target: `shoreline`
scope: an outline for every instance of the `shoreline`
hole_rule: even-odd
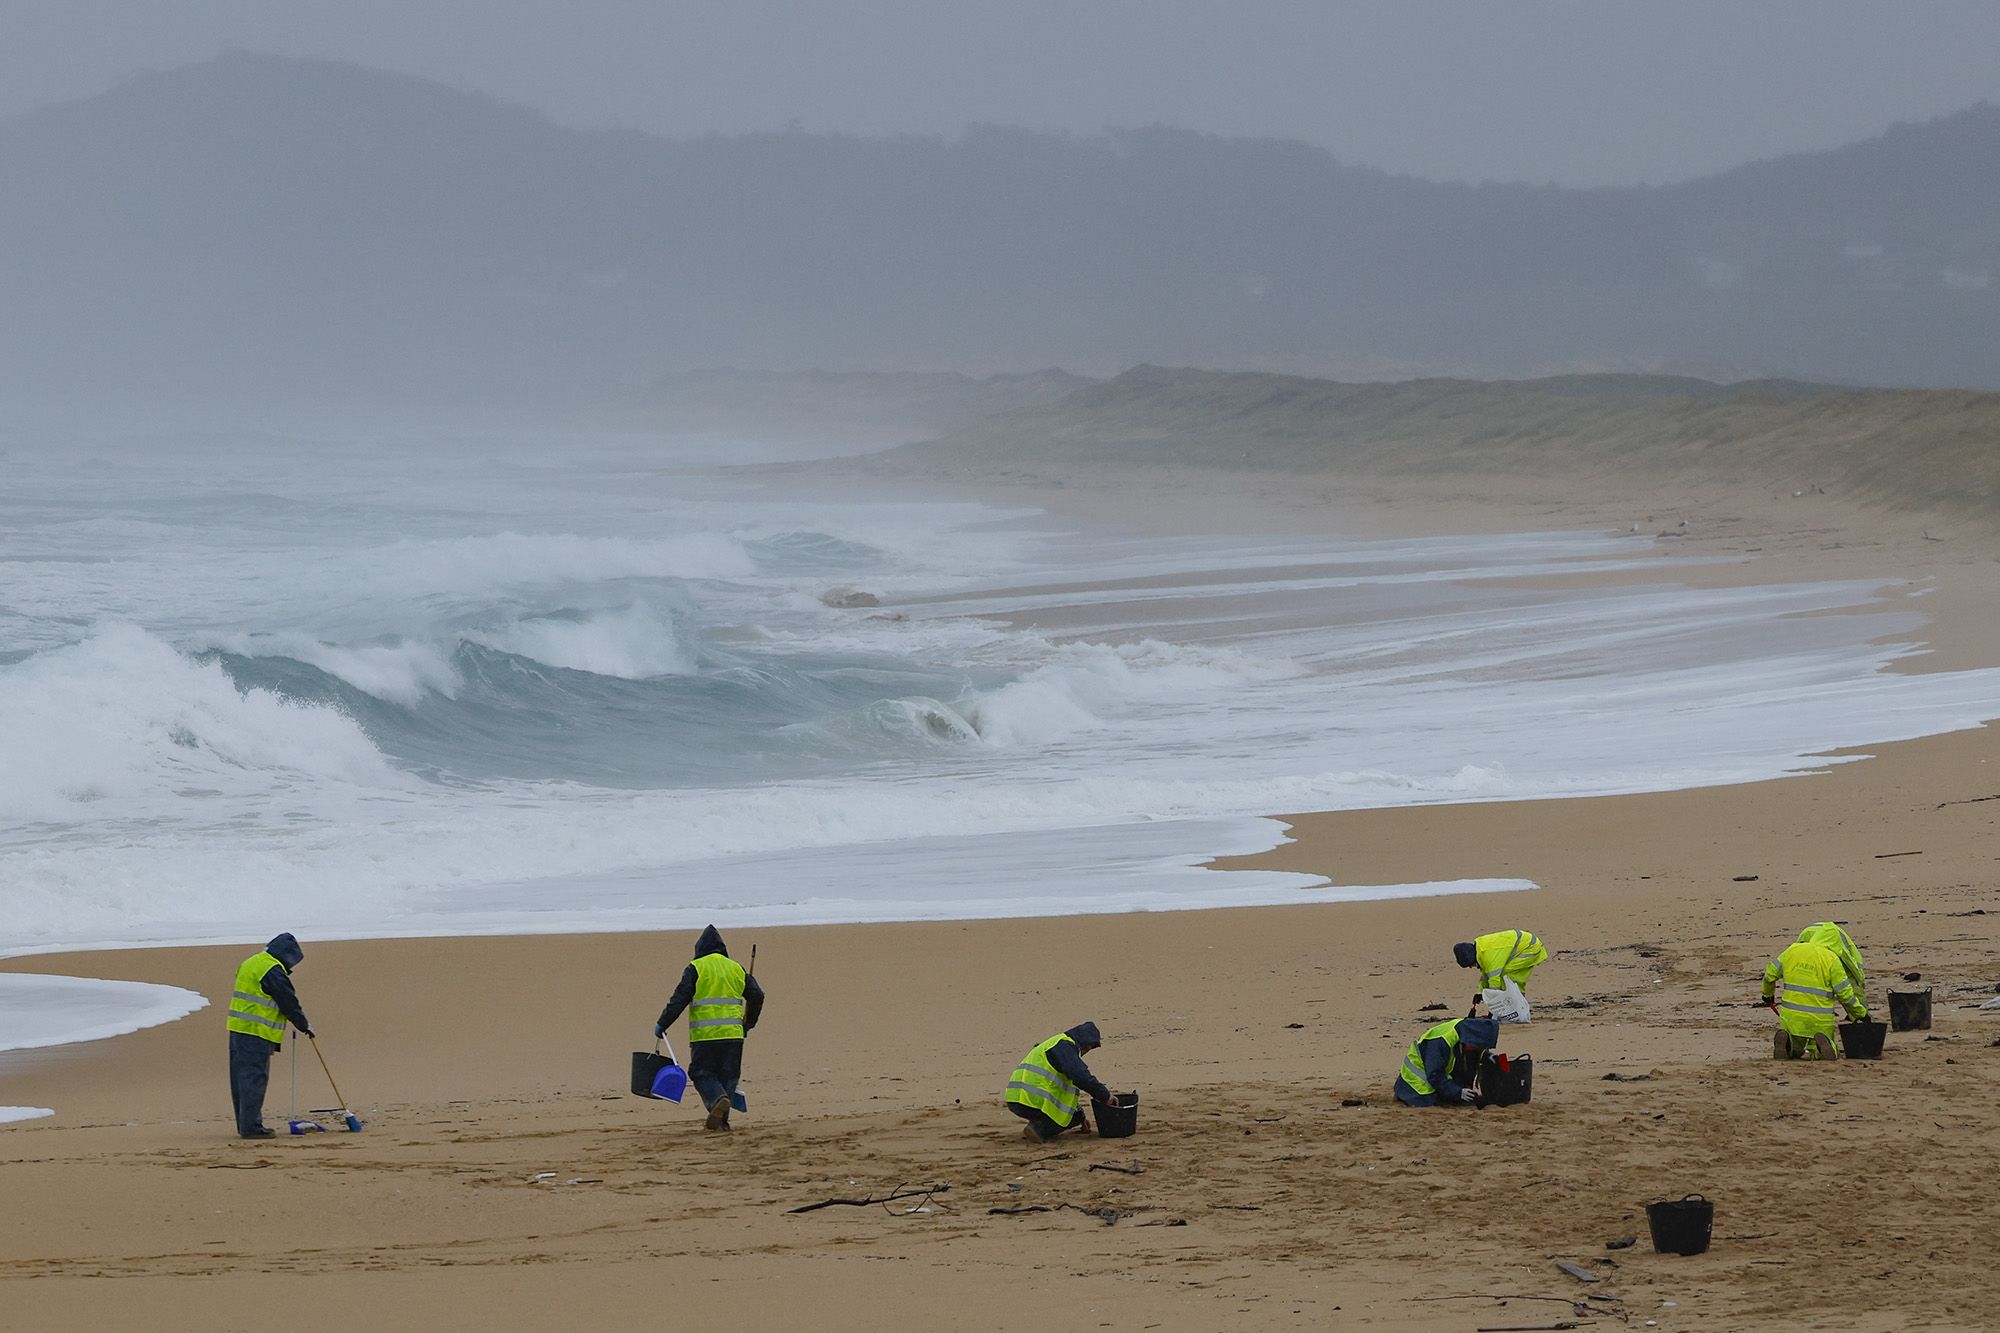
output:
[[[664,1284],[725,1294],[742,1316],[856,1326],[887,1314],[973,1328],[1022,1281],[1119,1325],[1438,1327],[1534,1321],[1580,1290],[1554,1256],[1599,1270],[1611,1308],[1676,1329],[1763,1328],[1780,1319],[1840,1317],[1856,1328],[1974,1328],[1961,1313],[2000,1293],[1984,1250],[1985,1208],[1934,1175],[1940,1157],[1973,1178],[2000,1165],[2000,1018],[1967,1006],[1994,989],[1990,920],[1999,857],[2000,725],[1863,748],[1871,757],[1806,775],[1665,793],[1413,806],[1288,816],[1293,842],[1218,864],[1379,883],[1410,870],[1519,870],[1538,890],[1321,905],[736,930],[720,921],[739,957],[754,939],[771,1005],[747,1052],[743,1132],[717,1140],[685,1112],[621,1095],[627,1052],[642,1047],[694,931],[307,942],[299,991],[367,1130],[245,1144],[227,1137],[219,1018],[208,1015],[78,1047],[0,1057],[0,1100],[57,1107],[57,1115],[0,1129],[0,1178],[22,1205],[0,1220],[1,1294],[34,1327],[84,1326],[141,1302],[171,1323],[215,1319],[253,1298],[349,1320],[627,1318],[655,1309]],[[1535,976],[1536,1021],[1517,1036],[1542,1067],[1533,1105],[1455,1121],[1386,1104],[1402,1048],[1469,989],[1448,958],[1452,941],[1519,922],[1543,933],[1557,956]],[[1686,550],[1771,548],[1758,576],[1933,578],[1923,669],[2000,660],[1984,540],[1932,541],[1906,518],[1857,512],[1839,532],[1752,523],[1693,506]],[[1906,970],[1938,988],[1935,1032],[1893,1035],[1883,1062],[1774,1066],[1754,996],[1763,957],[1824,914],[1849,921],[1868,958],[1871,1005]],[[1087,1017],[1106,1029],[1092,1068],[1143,1095],[1139,1137],[1027,1146],[995,1104],[997,1079],[1033,1040]],[[121,977],[222,994],[241,945],[13,956],[0,970]],[[1641,1203],[1692,1191],[1718,1199],[1717,1248],[1693,1261],[1650,1254]],[[1254,486],[1241,496],[1125,497],[1163,525],[1240,505],[1282,525],[1299,515]],[[1840,1161],[1842,1208],[1801,1225],[1799,1160]],[[788,1207],[944,1182],[917,1213],[842,1207],[795,1217]],[[1864,1289],[1800,1288],[1798,1267],[1833,1272],[1860,1253],[1875,1261]],[[289,1051],[273,1064],[271,1120],[283,1119]],[[1496,1228],[1481,1197],[1535,1199]],[[1560,502],[1605,515],[1616,496]],[[1637,1232],[1638,1247],[1607,1255],[1605,1240]],[[1533,1294],[1510,1310],[1482,1294]]]

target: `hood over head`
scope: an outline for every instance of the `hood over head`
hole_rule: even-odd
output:
[[[1490,1050],[1496,1048],[1498,1036],[1498,1022],[1491,1018],[1469,1018],[1459,1022],[1458,1035],[1460,1043],[1475,1049]]]
[[[1453,955],[1459,966],[1464,967],[1473,967],[1477,965],[1476,949],[1474,944],[1469,942],[1463,942],[1453,945]]]
[[[288,932],[277,935],[266,944],[265,950],[285,966],[288,971],[299,965],[303,958],[303,950],[294,936]]]
[[[1072,1039],[1079,1047],[1094,1047],[1101,1046],[1102,1042],[1098,1027],[1094,1022],[1086,1021],[1066,1030],[1065,1035]]]
[[[727,957],[728,953],[722,936],[714,925],[710,924],[703,930],[696,943],[694,954],[697,958],[713,954],[720,954]]]

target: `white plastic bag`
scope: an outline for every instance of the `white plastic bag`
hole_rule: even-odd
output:
[[[1501,988],[1482,990],[1482,999],[1492,1017],[1500,1024],[1520,1023],[1524,1024],[1530,1022],[1531,1014],[1529,1002],[1515,981],[1505,977]]]

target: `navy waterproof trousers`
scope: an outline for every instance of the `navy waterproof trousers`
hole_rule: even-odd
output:
[[[238,1135],[248,1137],[263,1129],[263,1105],[268,1084],[270,1059],[278,1046],[262,1037],[231,1031],[228,1035],[230,1088]]]
[[[740,1079],[744,1042],[740,1039],[720,1039],[690,1043],[690,1057],[687,1069],[689,1079],[701,1097],[704,1106],[712,1105],[717,1096],[729,1096],[735,1093]]]

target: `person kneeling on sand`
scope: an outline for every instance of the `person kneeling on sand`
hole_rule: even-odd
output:
[[[1467,1017],[1440,1023],[1428,1030],[1408,1048],[1401,1071],[1394,1086],[1395,1098],[1406,1105],[1423,1107],[1474,1103],[1476,1095],[1471,1083],[1481,1056],[1497,1045],[1498,1023],[1492,1018]]]
[[[1833,952],[1840,961],[1854,987],[1856,993],[1865,1004],[1865,973],[1860,950],[1848,932],[1835,922],[1824,921],[1811,924],[1799,933],[1797,942],[1817,944]]]
[[[706,1130],[729,1130],[729,1115],[740,1077],[745,1035],[757,1025],[766,996],[755,979],[729,956],[721,935],[711,923],[698,937],[693,960],[686,966],[677,987],[656,1024],[656,1038],[660,1038],[685,1009],[688,1014],[689,1065],[686,1074],[707,1107]]]
[[[1088,1091],[1093,1101],[1101,1105],[1114,1100],[1111,1091],[1093,1075],[1081,1057],[1103,1044],[1095,1022],[1083,1022],[1032,1047],[1010,1076],[1004,1100],[1009,1111],[1028,1122],[1023,1135],[1037,1142],[1046,1142],[1070,1128],[1089,1128],[1080,1104],[1080,1091]]]
[[[1462,968],[1478,968],[1481,989],[1501,989],[1506,981],[1511,980],[1525,993],[1532,971],[1549,957],[1545,944],[1533,933],[1519,928],[1479,936],[1474,941],[1457,943],[1453,949],[1455,959]],[[1475,1003],[1482,997],[1474,995]]]
[[[1866,1021],[1869,1012],[1836,952],[1821,945],[1795,941],[1770,962],[1764,971],[1760,1000],[1778,1016],[1780,1025],[1773,1037],[1773,1056],[1780,1059],[1833,1059],[1838,1010],[1835,1001],[1856,1021]]]

